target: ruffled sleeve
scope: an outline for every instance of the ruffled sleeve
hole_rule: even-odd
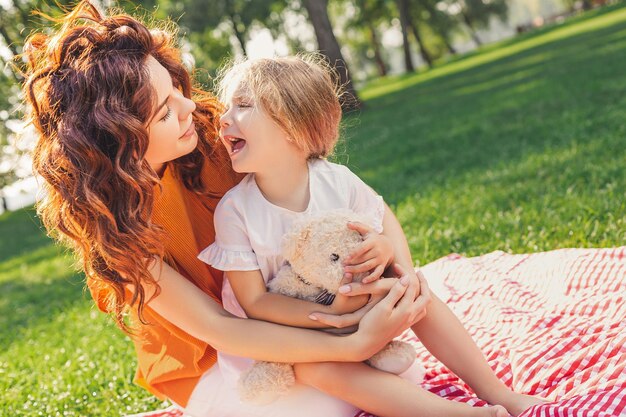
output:
[[[260,269],[256,255],[252,250],[235,250],[222,247],[217,243],[213,243],[202,251],[198,256],[199,259],[219,270],[224,271],[250,271]]]
[[[215,241],[201,252],[197,257],[202,261],[221,271],[250,271],[260,269],[256,255],[251,246],[246,228],[245,217],[237,205],[237,200],[231,192],[228,192],[217,206],[214,216],[215,230]],[[230,191],[236,192],[236,188]]]
[[[382,233],[383,229],[383,219],[385,211],[384,199],[379,195],[369,186],[364,182],[355,174],[346,167],[342,165],[342,175],[345,182],[349,199],[349,208],[355,212],[368,218],[372,221],[371,225],[377,233]]]

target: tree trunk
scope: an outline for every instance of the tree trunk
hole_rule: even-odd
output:
[[[431,57],[424,44],[415,21],[411,21],[410,24],[411,29],[420,49],[420,53],[422,58],[427,64],[429,68],[432,68],[433,62]]]
[[[471,36],[474,41],[479,48],[482,44],[482,43],[478,36],[476,31],[473,26],[473,24],[471,20],[467,14],[463,10],[461,13],[464,22],[468,28]]]
[[[406,72],[414,72],[414,67],[413,62],[411,57],[410,48],[408,37],[408,32],[409,20],[408,11],[409,9],[408,4],[408,0],[398,0],[397,4],[400,17],[401,27],[403,42],[403,48],[405,64],[405,68]]]
[[[248,56],[247,55],[245,44],[245,34],[239,30],[239,29],[235,16],[232,14],[229,15],[229,20],[233,29],[234,34],[238,41],[244,56]]]
[[[451,55],[456,55],[457,51],[452,45],[450,41],[450,37],[449,32],[442,28],[438,25],[435,25],[434,29],[435,29],[442,40],[446,48]],[[438,13],[433,5],[430,1],[423,1],[419,3],[427,10],[431,17],[434,16]]]
[[[0,24],[0,34],[4,39],[5,43],[13,56],[14,57],[18,55],[19,53],[15,44],[11,38],[8,32],[4,26],[4,25]]]
[[[387,69],[384,60],[382,59],[381,48],[376,31],[376,29],[372,23],[368,20],[367,26],[370,33],[370,37],[372,45],[374,52],[374,59],[376,63],[378,70],[379,76],[387,76]]]
[[[362,106],[352,82],[349,71],[341,52],[340,47],[333,32],[327,9],[327,0],[304,0],[303,2],[315,31],[316,36],[320,52],[326,56],[332,66],[336,69],[340,79],[339,81],[345,90],[344,97],[342,101],[342,108],[346,111],[358,109]]]
[[[443,36],[442,35],[442,39],[444,43],[444,44],[448,50],[451,55],[456,55],[457,53],[456,49],[454,48],[447,37]]]

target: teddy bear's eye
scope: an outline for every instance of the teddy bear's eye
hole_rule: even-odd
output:
[[[336,262],[339,258],[339,255],[334,253],[330,255],[330,258],[332,262]]]

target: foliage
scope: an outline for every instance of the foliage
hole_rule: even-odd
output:
[[[626,62],[626,7],[620,6],[580,16],[571,23],[547,28],[464,57],[425,73],[378,80],[362,91],[368,109],[347,121],[347,138],[337,155],[386,198],[400,218],[416,260],[426,263],[452,252],[476,255],[499,249],[519,253],[567,247],[609,247],[626,243],[626,173],[622,164],[626,157],[623,139],[626,134],[626,79],[623,72]],[[0,240],[0,392],[0,410],[10,416],[107,416],[128,414],[160,408],[163,404],[132,383],[135,361],[131,343],[114,328],[112,321],[97,311],[83,288],[83,277],[73,271],[71,258],[46,238],[31,209],[0,215],[0,235],[12,238]]]
[[[337,14],[337,7],[345,8],[348,1],[354,9],[354,13],[347,17],[344,34],[341,38],[343,44],[349,47],[351,57],[355,68],[360,68],[364,74],[364,78],[369,78],[374,75],[385,76],[388,69],[387,54],[382,45],[381,40],[384,27],[388,26],[395,16],[395,9],[392,2],[381,0],[346,0],[335,2],[335,6],[329,9]]]

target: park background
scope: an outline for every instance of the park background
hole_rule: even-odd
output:
[[[146,16],[170,17],[181,26],[181,41],[190,67],[197,68],[199,80],[210,87],[210,77],[225,57],[311,50],[327,45],[314,30],[312,5],[322,5],[361,104],[346,114],[342,139],[334,159],[346,164],[384,196],[403,224],[415,261],[424,264],[452,252],[473,256],[497,250],[522,253],[569,247],[614,247],[626,243],[626,5],[622,2],[609,3],[542,1],[369,0],[289,1],[187,1],[141,1]],[[111,320],[98,312],[84,290],[84,276],[73,267],[72,255],[46,237],[31,205],[33,179],[28,179],[28,132],[20,125],[19,71],[7,64],[0,76],[0,188],[20,201],[0,216],[0,393],[0,412],[9,415],[79,416],[117,415],[159,408],[164,405],[132,383],[135,363],[131,343],[114,326]],[[25,34],[45,23],[29,12],[35,7],[49,14],[59,13],[42,1],[0,0],[0,57],[5,65],[20,52]],[[123,9],[137,13],[137,3],[122,2]]]

